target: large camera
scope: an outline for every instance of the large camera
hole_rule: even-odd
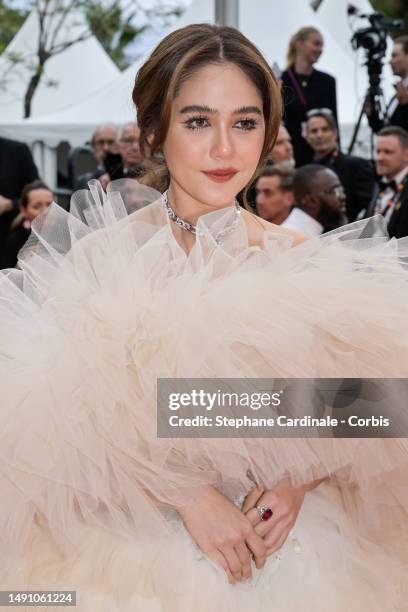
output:
[[[348,15],[357,14],[359,18],[366,18],[370,22],[370,26],[356,30],[351,40],[352,45],[354,49],[363,48],[367,50],[370,55],[380,57],[384,57],[387,46],[387,32],[403,29],[404,25],[402,20],[387,20],[382,12],[374,12],[370,14],[361,14],[351,5],[349,5],[348,11]]]
[[[351,43],[354,50],[361,48],[365,50],[365,63],[368,73],[369,84],[360,113],[359,117],[354,129],[348,151],[349,155],[353,149],[363,116],[366,115],[369,125],[374,133],[383,127],[386,119],[386,105],[381,87],[381,79],[383,64],[387,48],[387,32],[403,29],[405,23],[401,20],[387,20],[382,12],[375,12],[368,14],[363,14],[353,5],[349,4],[347,10],[348,15],[368,20],[369,26],[355,30],[351,39]],[[373,151],[373,138],[371,138],[371,146]]]

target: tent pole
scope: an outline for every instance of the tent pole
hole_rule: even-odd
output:
[[[215,18],[217,25],[224,26],[228,26],[232,27],[239,28],[239,0],[215,0]]]

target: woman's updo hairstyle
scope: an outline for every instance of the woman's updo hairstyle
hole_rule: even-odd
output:
[[[132,97],[137,109],[137,119],[140,130],[140,147],[144,158],[156,163],[161,157],[161,148],[165,140],[170,120],[172,103],[184,82],[199,69],[209,64],[233,63],[239,67],[253,83],[260,93],[263,101],[263,110],[265,121],[265,140],[258,168],[262,167],[275,141],[282,116],[282,102],[280,89],[272,70],[258,49],[238,29],[205,24],[194,24],[172,32],[161,41],[137,73]],[[157,170],[142,181],[162,191],[167,188],[169,179],[167,169],[163,161]]]

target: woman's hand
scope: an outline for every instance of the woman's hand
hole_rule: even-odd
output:
[[[211,486],[205,486],[198,496],[184,506],[177,509],[192,537],[206,555],[225,570],[230,584],[243,579],[248,580],[252,577],[251,564],[251,556],[253,556],[257,569],[263,568],[266,558],[266,544],[259,533],[255,533],[250,521],[238,508],[215,488]]]
[[[266,490],[258,486],[254,487],[247,496],[242,507],[242,511],[249,519],[256,533],[262,537],[267,548],[267,555],[271,554],[282,547],[295,523],[303,502],[306,493],[312,490],[321,484],[326,479],[323,478],[298,487],[282,484],[277,486],[271,490]],[[261,519],[257,510],[257,506],[263,506],[271,508],[273,512],[272,517],[265,521]]]
[[[396,92],[396,96],[398,100],[399,104],[404,105],[408,104],[408,89],[401,80],[395,86]]]
[[[267,555],[271,554],[282,547],[295,523],[303,502],[306,491],[308,487],[303,486],[297,487],[282,484],[271,490],[263,490],[255,487],[246,498],[242,510],[250,521],[256,533],[262,537],[267,549]],[[264,506],[272,509],[273,513],[272,517],[264,522],[260,517],[256,506]]]

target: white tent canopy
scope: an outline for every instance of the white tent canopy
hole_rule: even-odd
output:
[[[322,31],[325,41],[325,49],[317,67],[335,76],[337,80],[339,118],[344,142],[350,134],[358,114],[361,98],[354,85],[356,73],[358,82],[365,83],[365,68],[355,65],[349,46],[350,34],[344,28],[336,33],[335,22],[329,20],[326,6],[344,6],[339,11],[339,23],[344,23],[340,19],[346,0],[324,0],[321,10],[316,14],[304,0],[290,0],[282,10],[282,4],[274,0],[252,0],[250,3],[242,0],[239,4],[239,27],[263,52],[270,63],[277,62],[283,69],[290,36],[299,28],[306,25],[314,25]],[[49,147],[56,147],[60,141],[69,141],[73,147],[84,144],[98,125],[108,121],[123,123],[134,120],[135,112],[130,94],[140,62],[135,64],[94,93],[82,96],[82,101],[68,106],[63,110],[25,120],[0,123],[0,134],[32,143],[40,140]],[[172,26],[171,30],[193,23],[203,22],[213,23],[215,19],[214,2],[210,0],[196,0],[186,10],[179,20]],[[87,64],[86,56],[82,53],[82,65]],[[97,71],[86,67],[87,75]],[[366,5],[369,0],[356,0]]]
[[[135,120],[136,115],[135,110],[131,97],[135,76],[141,62],[139,61],[129,67],[91,95],[83,96],[81,101],[58,112],[51,112],[46,115],[36,116],[26,120],[10,121],[4,122],[0,119],[0,134],[30,143],[41,141],[49,147],[56,147],[61,141],[67,141],[73,146],[80,146],[89,140],[96,127],[107,122],[113,122],[121,124]],[[207,0],[199,0],[189,6],[177,22],[170,28],[173,30],[188,24],[207,21],[214,22],[214,2]],[[42,160],[37,159],[40,165]]]
[[[353,75],[357,72],[359,82],[366,83],[365,69],[359,66],[355,67],[349,49],[349,35],[345,37],[341,46],[341,38],[336,39],[320,19],[320,13],[316,14],[303,0],[291,0],[283,11],[280,3],[267,0],[252,0],[252,3],[240,2],[239,19],[239,27],[264,53],[270,63],[277,62],[283,69],[289,39],[292,33],[304,25],[316,25],[323,33],[326,43],[325,50],[317,67],[334,75],[337,80],[339,116],[340,124],[345,127],[353,124],[358,114],[359,96],[355,88]],[[40,139],[54,147],[60,140],[67,140],[76,146],[85,142],[94,128],[105,121],[125,122],[134,118],[134,111],[130,97],[132,85],[138,66],[134,65],[93,95],[83,96],[83,101],[75,105],[71,105],[61,112],[55,112],[23,122],[13,122],[7,126],[1,123],[0,130],[3,134],[13,134],[16,138],[23,134],[25,140],[31,142]],[[191,23],[200,22],[214,22],[214,2],[207,0],[198,0],[188,7],[186,11],[172,29]],[[327,0],[329,5],[343,4],[342,0],[337,4]]]
[[[41,141],[51,147],[55,147],[61,142],[67,141],[73,146],[80,146],[89,141],[93,131],[99,125],[109,122],[121,124],[135,120],[136,114],[131,96],[137,65],[132,65],[109,83],[73,106],[62,111],[17,122],[11,122],[0,124],[0,132],[4,135],[30,143]]]
[[[32,117],[43,116],[70,107],[110,82],[118,75],[119,71],[95,37],[91,36],[85,40],[75,44],[59,54],[50,58],[46,64],[43,78],[33,99],[32,110]],[[8,74],[6,83],[0,90],[0,112],[1,122],[20,121],[23,117],[23,98],[31,73],[26,62],[34,62],[39,34],[38,13],[33,10],[0,58],[0,77],[9,68],[8,55],[18,55],[26,59],[24,63],[16,65]],[[69,15],[61,28],[57,29],[56,43],[60,44],[76,38],[88,30],[83,19],[79,15]],[[55,82],[55,86],[46,86],[49,81]],[[51,22],[48,27],[55,29],[55,23]]]

